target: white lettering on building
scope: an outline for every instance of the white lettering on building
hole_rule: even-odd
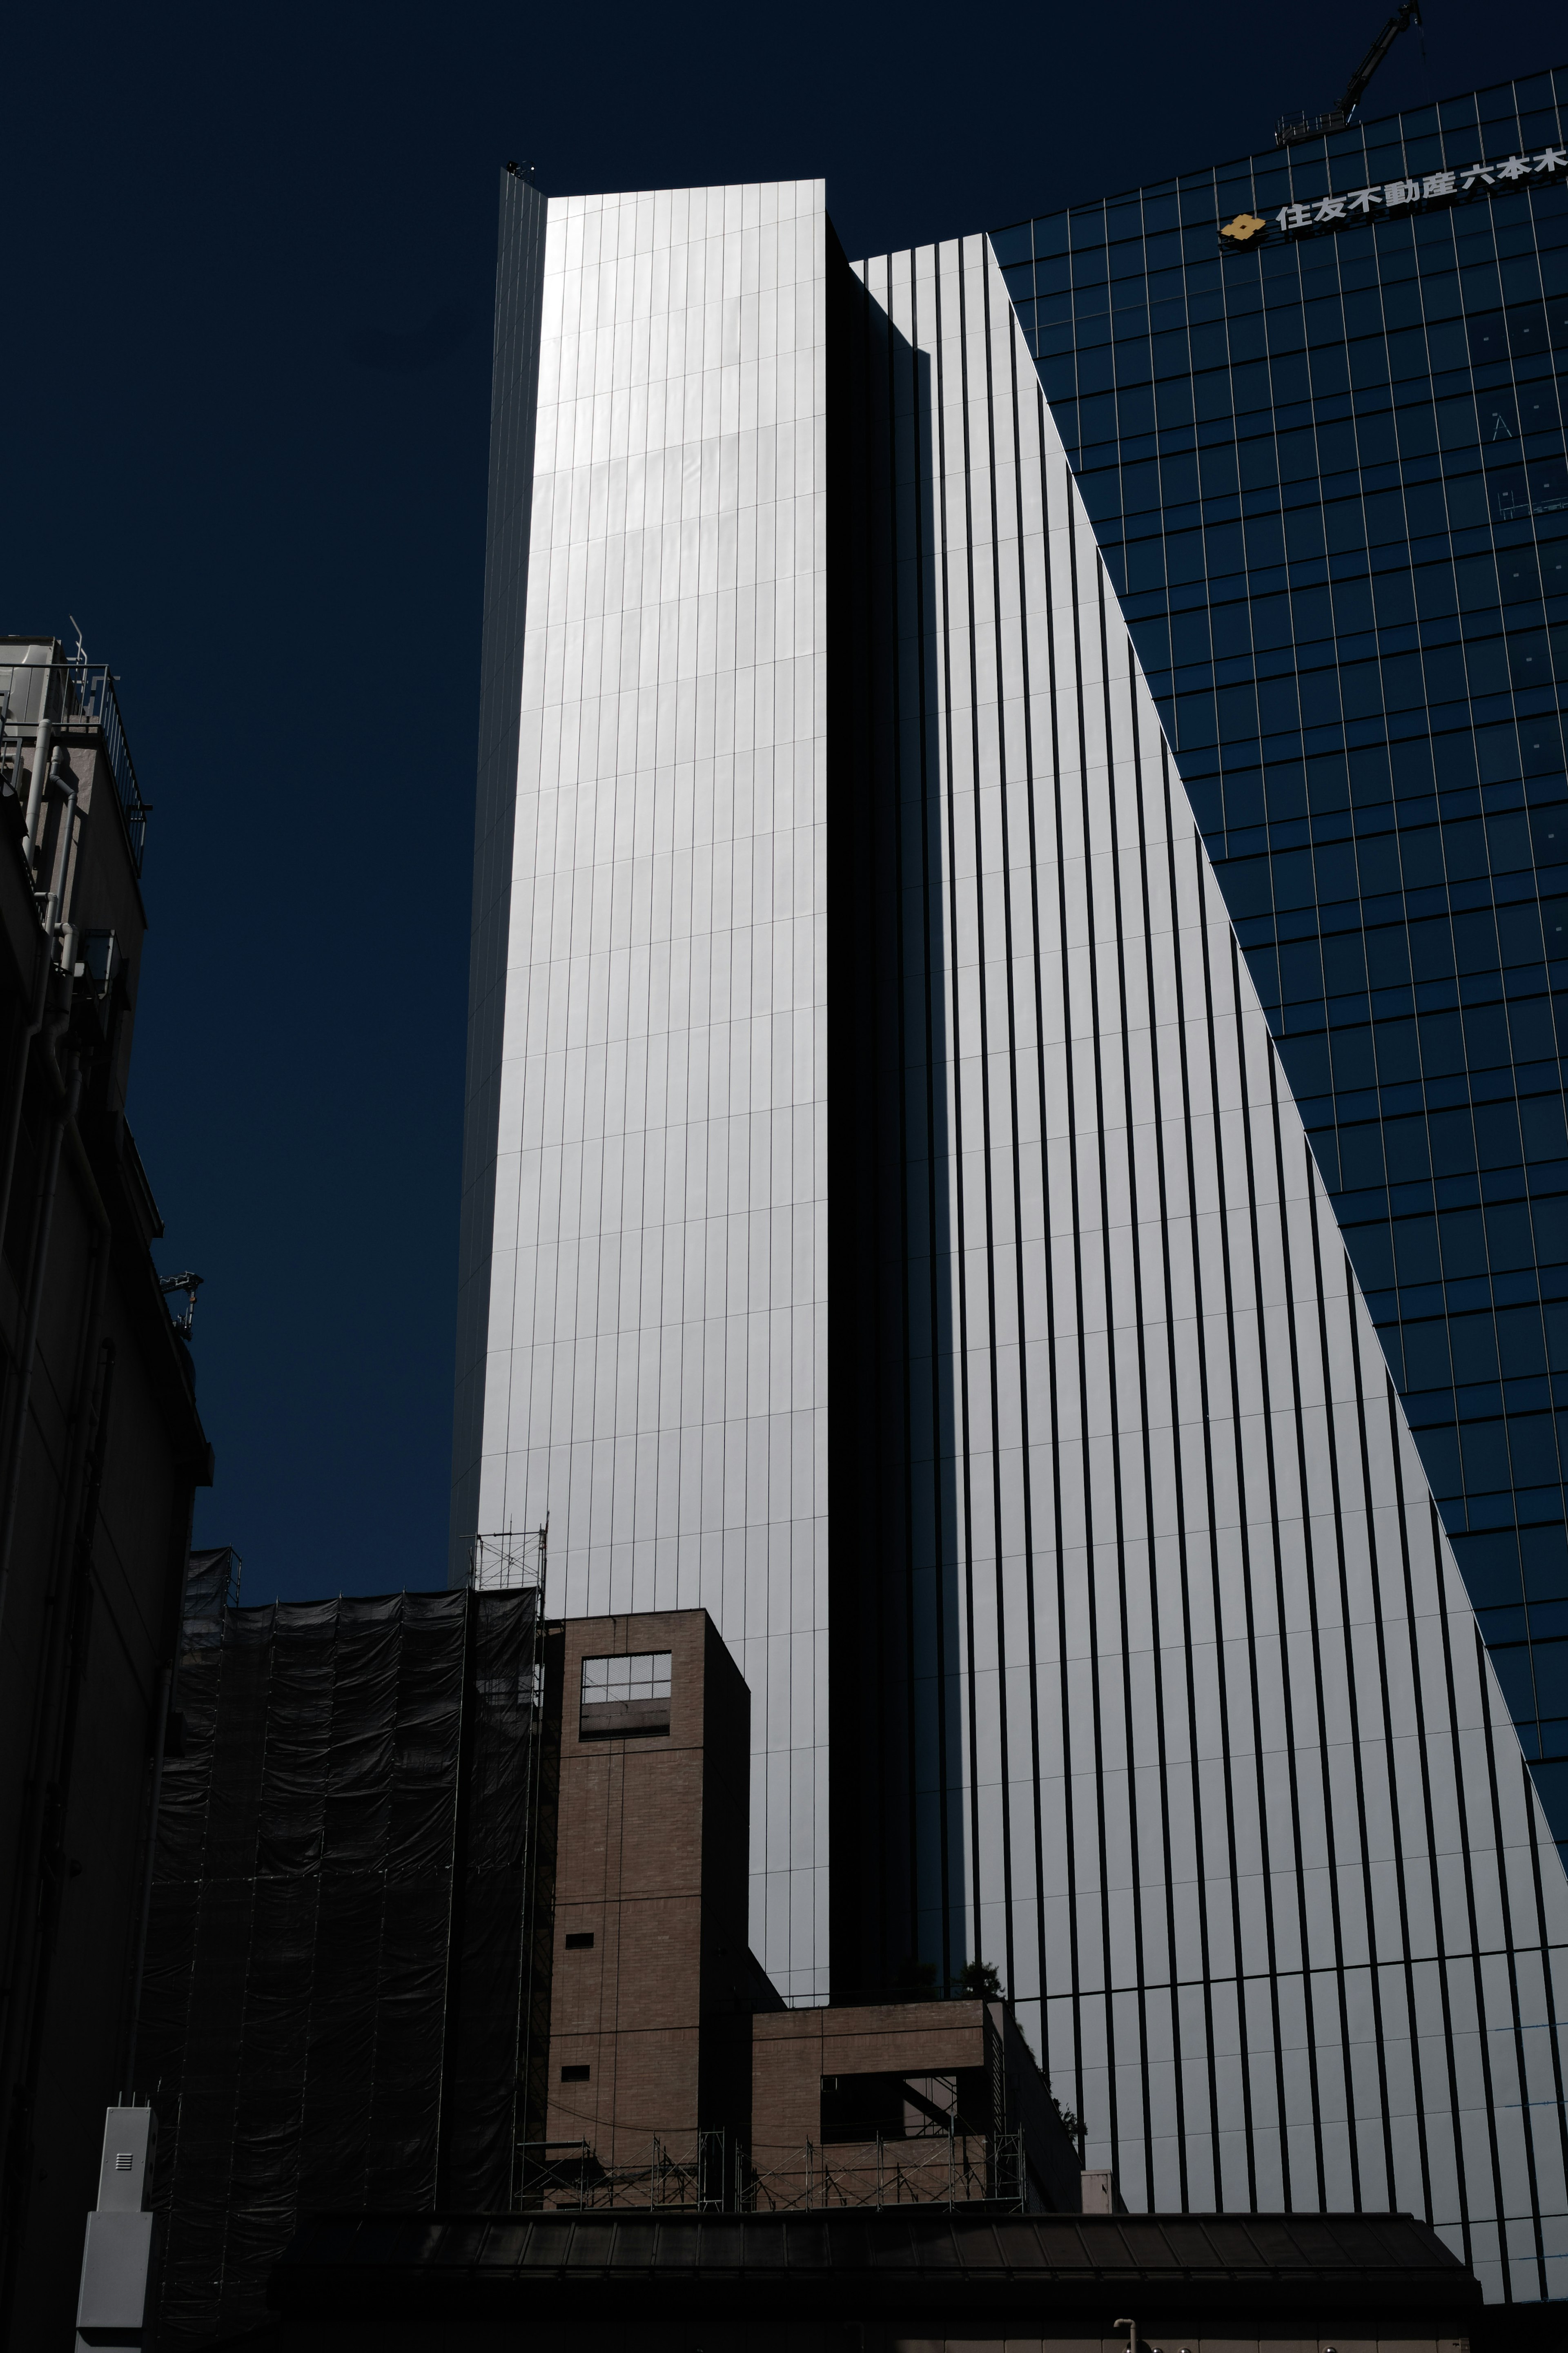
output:
[[[1374,207],[1399,212],[1419,203],[1442,200],[1467,194],[1479,185],[1494,189],[1535,177],[1568,174],[1568,147],[1549,146],[1535,155],[1512,154],[1499,162],[1480,162],[1347,192],[1281,206],[1275,216],[1279,231],[1291,236],[1308,227],[1372,215]]]

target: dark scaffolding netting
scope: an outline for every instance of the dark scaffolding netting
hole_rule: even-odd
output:
[[[530,1736],[535,1718],[536,1596],[525,1591],[480,1595],[472,1630],[472,1670],[464,1782],[464,1858],[455,1937],[455,1994],[448,2028],[447,2121],[440,2201],[449,2211],[487,2211],[510,2205],[518,2087],[524,2061],[523,1959],[531,1813]]]
[[[328,2207],[502,2207],[509,2201],[522,2017],[538,1632],[534,1592],[417,1594],[216,1612],[208,1577],[188,1625],[179,1679],[180,1752],[165,1760],[137,2072],[161,2114],[158,2202],[165,2217],[159,2341],[178,2348],[253,2324],[263,2316],[267,2277],[305,2213]]]

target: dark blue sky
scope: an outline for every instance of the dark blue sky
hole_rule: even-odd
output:
[[[168,1225],[161,1263],[205,1274],[195,1345],[218,1482],[198,1505],[198,1540],[239,1546],[247,1601],[443,1581],[496,175],[507,157],[531,160],[550,193],[826,174],[834,222],[852,256],[1002,223],[1268,145],[1280,111],[1331,103],[1391,0],[1302,7],[593,8],[463,6],[27,11],[8,27],[5,181],[10,282],[0,629],[66,635],[74,612],[94,658],[110,660],[152,818],[145,879],[150,921],[130,1115]],[[1369,114],[1538,69],[1568,54],[1560,10],[1532,0],[1500,10],[1429,0],[1424,50],[1407,35],[1377,79]]]

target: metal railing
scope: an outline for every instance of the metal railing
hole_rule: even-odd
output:
[[[1283,148],[1321,136],[1329,136],[1345,128],[1348,119],[1342,110],[1331,109],[1316,116],[1310,116],[1304,112],[1295,116],[1281,116],[1277,121],[1275,142],[1276,148]]]
[[[1023,2134],[1017,2130],[985,2137],[952,2130],[861,2144],[806,2144],[798,2167],[773,2165],[752,2169],[745,2187],[744,2211],[816,2211],[830,2208],[883,2209],[910,2205],[953,2207],[980,2201],[1023,2211],[1026,2201]]]
[[[728,2163],[726,2133],[721,2129],[688,2136],[689,2153],[681,2158],[656,2136],[651,2137],[648,2164],[604,2167],[588,2141],[521,2143],[518,2147],[514,2197],[518,2210],[583,2211],[619,2208],[645,2211],[666,2208],[718,2211],[733,2209],[742,2181],[741,2150],[734,2169]]]
[[[690,2134],[684,2157],[654,2137],[647,2164],[604,2166],[587,2141],[524,2143],[518,2147],[513,2201],[519,2211],[575,2211],[675,2210],[743,2212],[799,2212],[842,2209],[879,2211],[913,2205],[947,2208],[980,2202],[1022,2211],[1027,2204],[1024,2137],[1020,2130],[983,2137],[955,2130],[860,2144],[805,2144],[779,2161],[758,2166],[740,2146],[728,2153],[723,2131]]]
[[[48,662],[0,662],[0,760],[14,791],[22,744],[36,741],[39,723],[47,719],[68,740],[78,727],[95,730],[112,775],[137,876],[142,870],[149,805],[142,799],[118,703],[113,678],[108,667],[79,655]]]

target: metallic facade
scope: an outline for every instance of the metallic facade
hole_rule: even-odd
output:
[[[490,1309],[490,1278],[500,1134],[500,1098],[510,936],[520,710],[530,563],[546,202],[531,184],[511,174],[504,183],[499,232],[472,913],[462,1203],[460,1215],[450,1576],[455,1584],[468,1577],[474,1536],[490,1530],[479,1513]],[[520,1520],[515,1537],[522,1540],[529,1523]]]
[[[708,1607],[751,1683],[760,1767],[752,1845],[758,1951],[785,1992],[826,1992],[826,220],[821,183],[549,200],[537,291],[537,421],[500,455],[491,512],[530,515],[527,543],[492,556],[486,613],[505,595],[523,610],[520,675],[486,669],[510,714],[508,810],[481,833],[483,923],[506,881],[505,959],[471,1019],[492,1059],[493,1113],[472,1076],[454,1548],[459,1576],[470,1534],[550,1525],[551,1605],[580,1615]],[[502,297],[527,262],[508,259],[542,199],[515,178],[503,185]],[[511,400],[528,356],[517,345],[496,397]]]
[[[522,665],[498,686],[489,884],[492,922],[474,1023],[454,1542],[551,1519],[553,1599],[578,1611],[709,1606],[754,1693],[753,1943],[794,1998],[942,1981],[979,1958],[997,1965],[1056,2085],[1133,2206],[1404,2206],[1431,2216],[1499,2295],[1568,2294],[1568,2148],[1555,1986],[1568,1941],[1568,1884],[1330,1199],[1251,957],[1189,804],[1179,705],[1163,728],[1006,279],[984,237],[847,268],[812,185],[550,202],[537,300],[537,350],[498,364],[498,417],[535,369],[537,441],[499,464],[531,520],[487,578],[487,605],[527,596]],[[540,199],[508,185],[502,223]]]
[[[997,266],[978,238],[863,265],[857,366],[873,638],[867,734],[876,784],[879,1126],[900,1135],[901,1184],[883,1222],[884,1382],[901,1388],[907,1536],[879,1562],[885,1630],[908,1596],[907,1694],[883,1693],[890,1778],[917,1752],[907,1884],[884,1831],[866,1852],[867,1925],[930,1957],[994,1960],[1088,2133],[1087,2162],[1115,2165],[1129,2203],[1156,2207],[1401,2206],[1431,2215],[1497,2291],[1533,2296],[1568,2287],[1565,2145],[1554,1981],[1568,1929],[1568,1890],[1247,971]]]
[[[1568,1147],[1561,1063],[1568,820],[1562,715],[1568,670],[1568,500],[1559,374],[1568,344],[1568,72],[1470,95],[1002,232],[995,241],[1290,1078],[1555,1833],[1568,1839],[1568,1546],[1563,1480],[1568,1401]],[[1247,209],[1268,225],[1246,252],[1226,252],[1218,227]]]

